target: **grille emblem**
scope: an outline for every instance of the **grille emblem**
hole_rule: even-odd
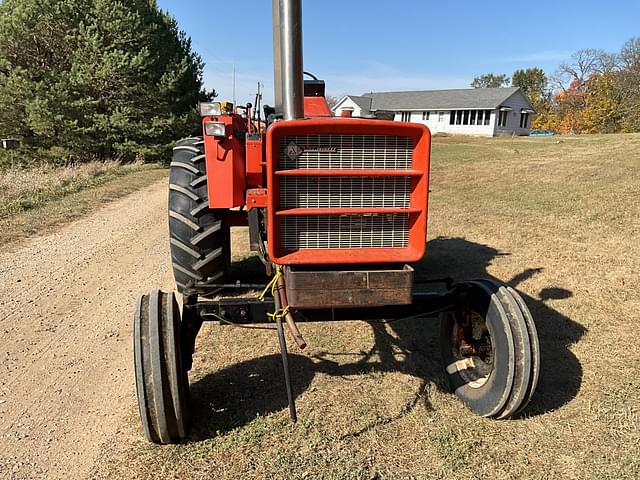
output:
[[[334,146],[303,147],[299,145],[292,140],[286,147],[285,152],[288,158],[293,161],[297,160],[303,153],[338,153],[338,147]]]
[[[295,161],[303,152],[303,148],[298,145],[294,142],[292,141],[287,145],[286,150],[286,154],[288,158]]]

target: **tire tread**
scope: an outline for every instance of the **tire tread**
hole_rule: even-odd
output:
[[[222,211],[209,208],[206,165],[204,151],[204,142],[202,137],[191,137],[177,142],[170,165],[169,198],[169,226],[171,255],[175,280],[179,293],[189,289],[203,296],[210,296],[216,284],[223,282],[228,268],[226,260],[230,255],[229,228],[222,223]]]

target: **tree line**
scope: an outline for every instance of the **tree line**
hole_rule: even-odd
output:
[[[204,91],[202,77],[203,61],[192,49],[191,41],[177,26],[175,19],[159,9],[154,0],[130,0],[123,2],[108,0],[4,0],[0,5],[0,137],[15,137],[20,139],[26,151],[35,157],[58,160],[107,158],[155,160],[165,158],[172,141],[192,133],[198,124],[195,106],[199,100],[211,97],[214,93]]]
[[[640,37],[634,37],[625,42],[620,51],[612,53],[599,49],[585,49],[577,51],[566,61],[560,64],[554,74],[548,75],[540,68],[536,67],[515,71],[510,79],[508,75],[490,73],[475,77],[471,84],[473,88],[515,86],[520,87],[529,97],[538,114],[535,118],[532,127],[553,130],[560,133],[597,133],[640,132]]]

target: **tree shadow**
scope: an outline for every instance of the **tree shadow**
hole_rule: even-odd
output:
[[[428,396],[428,385],[432,384],[441,391],[449,391],[440,356],[439,322],[437,318],[409,318],[391,322],[369,321],[374,334],[374,344],[368,352],[319,353],[312,358],[302,355],[290,355],[291,374],[295,397],[305,391],[317,372],[338,376],[369,374],[373,371],[386,372],[400,372],[422,379],[421,384],[407,406],[409,410],[421,401],[427,409],[432,408]],[[237,364],[207,376],[191,385],[193,408],[196,426],[190,438],[197,441],[248,423],[258,416],[287,408],[281,360],[279,355],[268,355]],[[573,296],[571,291],[552,285],[541,290],[537,299],[520,292],[535,320],[540,341],[541,359],[540,380],[532,401],[523,413],[527,417],[555,410],[567,403],[577,395],[582,381],[582,366],[570,349],[587,332],[584,327],[544,303],[550,299],[565,299]],[[491,247],[459,238],[439,237],[428,242],[427,256],[415,266],[416,281],[441,278],[455,275],[456,280],[488,278],[506,283],[514,287],[540,273],[542,268],[527,268],[510,279],[497,279],[488,273],[488,267],[495,258],[509,254]],[[262,265],[256,257],[250,257],[236,264],[234,271],[238,280],[254,282],[266,280]],[[350,363],[339,363],[328,358],[340,355],[357,355],[359,359]],[[436,284],[429,284],[429,289],[438,290]]]

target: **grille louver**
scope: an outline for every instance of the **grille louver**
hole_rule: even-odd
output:
[[[406,169],[411,168],[413,148],[412,139],[408,137],[373,135],[333,135],[307,135],[287,136],[282,139],[280,146],[281,169]],[[297,158],[291,158],[286,153],[286,147],[291,144],[295,145],[302,151]]]
[[[399,248],[406,247],[408,243],[408,214],[366,214],[362,215],[321,215],[284,217],[282,223],[282,246],[287,249],[322,249],[337,248],[341,249],[358,248]]]
[[[374,135],[298,135],[284,137],[280,144],[280,165],[282,170],[409,170],[412,165],[413,143],[410,137]],[[377,214],[364,212],[357,215],[307,215],[284,217],[281,224],[281,246],[287,250],[349,248],[400,248],[408,246],[408,213]],[[359,208],[410,208],[411,178],[406,176],[372,176],[283,176],[280,180],[280,209]]]
[[[386,178],[366,177],[283,177],[280,186],[280,208],[364,208],[368,207],[385,208],[409,208],[411,179],[407,177],[390,177]]]

